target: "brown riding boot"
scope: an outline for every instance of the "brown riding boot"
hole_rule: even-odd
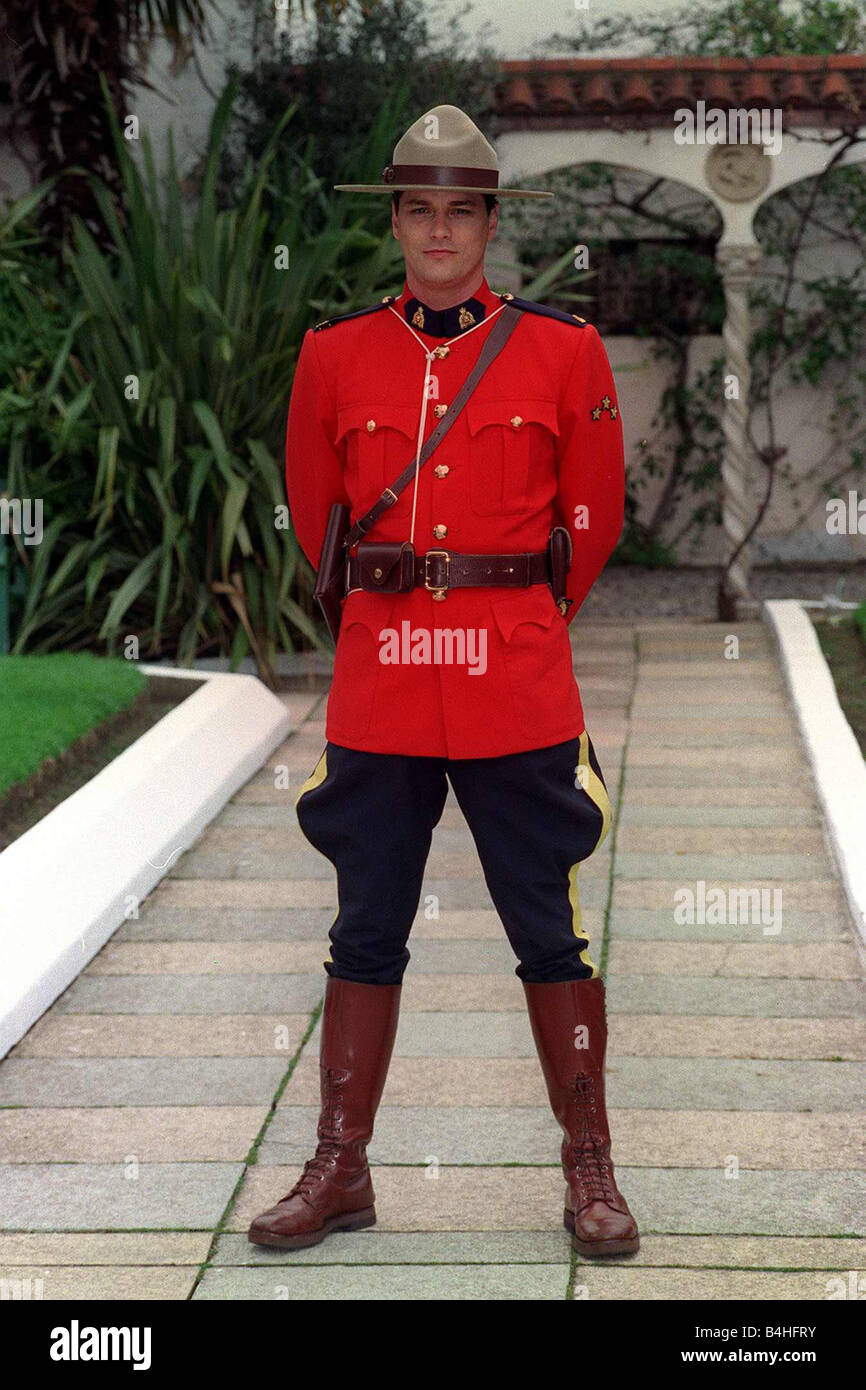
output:
[[[639,1245],[638,1229],[625,1200],[616,1185],[610,1154],[611,1141],[605,1106],[604,1067],[607,1037],[604,982],[601,977],[553,983],[523,983],[534,1039],[542,1065],[551,1105],[565,1136],[561,1150],[562,1164],[567,1183],[564,1223],[573,1234],[573,1246],[584,1256],[605,1256],[637,1252]],[[586,1028],[586,1036],[577,1037],[577,1029]]]
[[[303,1173],[290,1192],[273,1207],[256,1216],[248,1231],[250,1242],[293,1249],[317,1244],[332,1230],[358,1230],[375,1224],[374,1194],[366,1156],[366,1146],[372,1136],[374,1120],[384,1086],[397,1029],[401,985],[362,984],[329,976],[326,985],[320,1052],[321,1111],[317,1131],[318,1143],[314,1157],[305,1163]]]

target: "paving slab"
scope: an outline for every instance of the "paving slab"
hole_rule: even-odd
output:
[[[617,834],[617,859],[623,854],[669,855],[672,850],[676,853],[716,855],[722,845],[725,855],[735,855],[739,858],[767,854],[823,855],[827,852],[821,826],[796,826],[780,820],[778,825],[743,824],[741,820],[729,819],[728,824],[708,819],[705,825],[686,826],[676,821],[652,823],[647,815],[643,824],[638,826],[621,817]]]
[[[703,868],[699,864],[697,873],[689,874],[685,868],[678,877],[625,878],[613,873],[613,906],[615,911],[624,908],[647,908],[661,910],[670,904],[672,908],[683,902],[682,891],[687,887],[695,896],[694,916],[698,917],[698,882],[704,881],[706,895],[715,890],[722,890],[728,915],[740,917],[741,894],[745,890],[753,895],[748,903],[758,903],[755,893],[761,894],[760,903],[772,909],[774,891],[781,892],[783,910],[832,912],[848,919],[848,912],[840,883],[835,879],[803,879],[783,881],[778,878],[763,879],[751,874],[732,879],[713,874],[704,860]],[[754,908],[749,907],[750,915],[754,916]]]
[[[613,941],[607,961],[609,970],[626,975],[650,975],[654,974],[691,976],[712,974],[717,977],[746,977],[825,980],[860,980],[862,969],[855,943],[780,944],[780,936],[767,936],[754,942],[724,944],[713,943]],[[755,936],[763,930],[760,926],[755,929]]]
[[[129,1266],[179,1265],[189,1267],[199,1264],[206,1258],[212,1239],[210,1232],[157,1231],[145,1232],[74,1232],[0,1233],[0,1266],[19,1265],[53,1267],[66,1265]]]
[[[274,1268],[209,1268],[194,1295],[195,1300],[277,1299],[294,1301],[467,1300],[528,1301],[564,1299],[569,1275],[563,1264],[390,1266],[382,1264],[344,1269],[339,1266]]]
[[[204,1230],[214,1230],[243,1171],[242,1163],[138,1163],[123,1162],[107,1164],[6,1165],[0,1190],[0,1229],[17,1231]]]
[[[685,942],[725,942],[754,941],[758,932],[765,941],[762,925],[743,920],[732,922],[675,922],[671,908],[618,908],[610,915],[612,943],[618,945],[630,940]],[[844,940],[853,942],[854,934],[847,915],[791,910],[783,902],[782,929],[776,940],[816,943],[827,940]]]
[[[379,1264],[548,1264],[571,1263],[571,1248],[560,1231],[499,1231],[405,1232],[382,1231],[378,1226],[360,1233],[335,1233],[318,1247],[290,1252],[255,1246],[242,1234],[222,1234],[211,1264],[218,1266],[374,1265]],[[724,1237],[643,1235],[639,1251],[628,1259],[628,1267],[806,1270],[846,1271],[866,1266],[866,1241],[855,1239],[838,1239],[728,1236]],[[598,1268],[598,1262],[574,1255],[579,1268]]]
[[[733,1155],[746,1168],[848,1170],[865,1165],[866,1141],[862,1133],[862,1112],[831,1114],[638,1109],[608,1107],[616,1163],[630,1166],[719,1168]],[[546,1107],[519,1106],[508,1098],[508,1105],[472,1106],[381,1106],[368,1152],[371,1161],[386,1164],[413,1164],[434,1159],[445,1164],[499,1165],[509,1163],[546,1164],[556,1158],[561,1137],[555,1119]],[[314,1151],[318,1105],[279,1107],[256,1157],[261,1165],[302,1164]]]
[[[642,808],[648,811],[658,808],[662,815],[674,817],[685,808],[698,808],[708,814],[741,811],[744,816],[770,810],[783,813],[789,808],[794,812],[807,808],[814,815],[818,815],[814,792],[804,777],[798,778],[797,784],[779,785],[764,778],[748,783],[728,775],[729,769],[720,769],[721,780],[701,779],[691,776],[678,778],[662,769],[635,769],[630,773],[623,810],[623,816],[633,814],[634,808]]]
[[[286,1016],[316,1008],[324,992],[323,971],[315,975],[169,976],[142,975],[114,977],[87,975],[80,976],[54,1006],[59,1014],[128,1014],[185,1015],[278,1013],[284,1011]],[[327,943],[323,943],[321,959],[328,959]]]
[[[39,1297],[46,1301],[161,1301],[165,1300],[180,1301],[188,1299],[199,1272],[198,1266],[168,1268],[135,1266],[127,1268],[114,1265],[109,1268],[95,1266],[21,1267],[4,1271],[4,1279],[26,1282],[32,1290],[35,1281],[39,1280]]]
[[[81,1057],[268,1056],[281,1055],[289,1059],[297,1051],[310,1024],[310,1014],[190,1016],[184,1015],[47,1015],[35,1025],[10,1055],[16,1057]]]
[[[648,1300],[750,1301],[759,1305],[766,1301],[811,1301],[827,1299],[837,1282],[836,1276],[825,1271],[784,1272],[715,1270],[636,1270],[630,1269],[602,1270],[597,1267],[581,1266],[575,1286],[574,1298],[582,1299],[629,1301]],[[698,1349],[711,1348],[734,1360],[736,1349],[745,1344],[706,1339]],[[792,1344],[779,1342],[778,1355]]]
[[[125,922],[112,937],[112,943],[128,941],[246,941],[251,940],[284,941],[307,940],[326,936],[336,913],[328,907],[256,908],[228,908],[212,909],[205,906],[153,906],[150,897],[142,906],[139,917]]]
[[[723,804],[729,804],[730,797],[748,804],[773,804],[774,788],[784,804],[784,796],[791,795],[794,804],[800,804],[797,797],[805,804],[812,804],[814,796],[813,784],[803,766],[771,760],[759,766],[718,755],[709,758],[704,765],[672,762],[666,755],[666,750],[648,750],[656,756],[656,762],[634,761],[627,765],[627,796],[636,790],[651,789],[663,792],[662,801],[671,802],[699,790]]]
[[[866,1014],[866,1001],[861,981],[823,981],[818,989],[812,980],[734,979],[679,976],[674,979],[661,976],[610,976],[607,991],[608,1008],[615,1012],[679,1015],[728,1015],[738,1017],[823,1018],[840,1017],[863,1018]]]
[[[688,884],[688,880],[704,880],[708,886],[719,880],[736,881],[742,888],[748,888],[756,881],[772,881],[784,900],[789,894],[791,880],[829,878],[833,868],[824,849],[787,854],[750,854],[728,853],[722,830],[718,838],[719,853],[679,851],[672,847],[671,853],[617,853],[615,875],[618,880],[636,880],[669,879],[677,875]]]
[[[206,1105],[218,1098],[222,1105],[268,1103],[288,1068],[290,1057],[257,1058],[175,1058],[7,1059],[0,1073],[0,1106],[38,1105],[60,1107],[138,1105]]]
[[[633,1168],[617,1165],[617,1180],[640,1226],[646,1233],[814,1236],[863,1236],[866,1231],[866,1176],[861,1172],[770,1172],[740,1169],[739,1178],[726,1178],[722,1170]],[[379,1228],[392,1231],[491,1230],[540,1230],[561,1227],[564,1183],[558,1166],[466,1167],[376,1166],[372,1170]],[[298,1175],[298,1167],[259,1167],[248,1170],[245,1185],[226,1225],[233,1232],[245,1232],[252,1217],[290,1187]]]
[[[838,1062],[702,1057],[630,1057],[611,1053],[607,1066],[606,1093],[609,1106],[692,1110],[704,1108],[710,1096],[718,1110],[795,1110],[863,1112],[866,1108],[866,1064],[859,1062]],[[489,1040],[479,1039],[473,1052],[471,1041],[464,1031],[466,1015],[426,1015],[400,1021],[394,1051],[396,1057],[442,1055],[431,1034],[438,1040],[440,1029],[428,1029],[427,1024],[443,1025],[442,1032],[459,1030],[462,1046],[456,1056],[488,1056]],[[495,1055],[536,1056],[528,1026],[499,1034],[515,1050]],[[308,1047],[312,1057],[317,1051],[315,1036]]]
[[[245,1159],[269,1112],[268,1105],[252,1106],[124,1106],[100,1108],[21,1108],[0,1110],[0,1163],[38,1163],[123,1162],[129,1153],[146,1162],[231,1161]]]

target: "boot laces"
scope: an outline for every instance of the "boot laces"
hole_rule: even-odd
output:
[[[580,1073],[574,1078],[572,1087],[578,1110],[582,1132],[568,1144],[567,1161],[586,1201],[599,1200],[609,1204],[615,1203],[620,1198],[614,1181],[608,1143],[599,1134],[599,1098],[596,1077],[591,1073]]]
[[[314,1157],[306,1161],[300,1178],[281,1201],[286,1201],[295,1195],[310,1196],[335,1168],[343,1148],[343,1131],[344,1101],[343,1084],[348,1078],[348,1072],[332,1068],[322,1068],[323,1088],[323,1103],[318,1126],[318,1142]]]

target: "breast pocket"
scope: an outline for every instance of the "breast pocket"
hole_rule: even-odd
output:
[[[336,444],[345,439],[345,462],[349,483],[355,477],[363,498],[369,496],[371,502],[413,461],[419,421],[418,406],[396,405],[389,402],[377,404],[365,403],[346,407],[338,412]],[[397,507],[406,501],[402,492]]]
[[[548,473],[551,480],[555,478],[556,439],[559,433],[555,400],[512,397],[506,399],[477,401],[472,397],[466,405],[467,419],[471,440],[469,500],[472,510],[479,515],[500,515],[522,511],[530,505],[537,486]]]

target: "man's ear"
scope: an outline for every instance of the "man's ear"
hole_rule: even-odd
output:
[[[395,239],[399,241],[399,237],[397,216],[397,212],[392,201],[391,207],[392,221],[392,233]]]
[[[498,228],[499,208],[497,204],[491,211],[489,216],[488,237],[488,242],[492,240],[496,233]]]

